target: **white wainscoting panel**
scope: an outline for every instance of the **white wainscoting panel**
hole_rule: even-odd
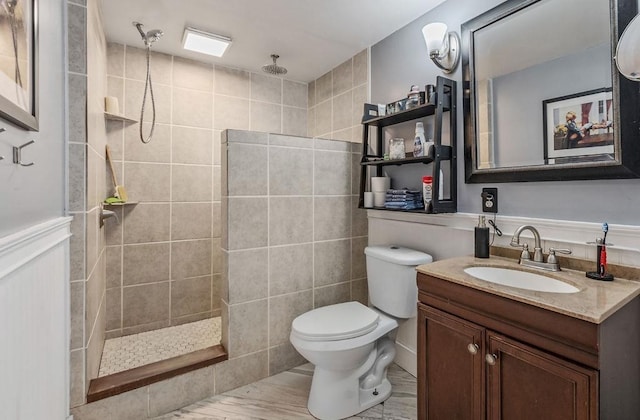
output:
[[[63,420],[69,416],[69,257],[70,217],[62,217],[40,224],[0,239],[0,409],[2,418],[20,420],[42,419]]]

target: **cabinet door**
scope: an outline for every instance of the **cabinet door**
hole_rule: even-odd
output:
[[[480,420],[485,418],[484,369],[484,328],[424,305],[419,305],[418,358],[418,409],[419,419],[442,420]]]
[[[530,347],[492,332],[488,332],[487,381],[488,420],[568,420],[595,420],[597,416],[597,371],[588,369]]]

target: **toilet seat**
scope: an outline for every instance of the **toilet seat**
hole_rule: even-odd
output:
[[[310,341],[330,341],[343,340],[358,337],[366,334],[372,331],[377,327],[380,317],[377,312],[365,306],[358,302],[347,302],[314,309],[299,316],[292,322],[292,332],[300,338]]]

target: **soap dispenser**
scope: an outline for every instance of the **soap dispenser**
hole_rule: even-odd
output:
[[[474,228],[475,249],[474,256],[477,258],[489,258],[489,229],[486,225],[485,220],[485,216],[480,215],[479,217],[478,226]]]

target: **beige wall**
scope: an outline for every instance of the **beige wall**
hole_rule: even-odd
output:
[[[225,271],[223,275],[223,318],[223,337],[230,359],[245,357],[255,359],[262,376],[272,375],[304,363],[303,359],[289,342],[291,323],[295,317],[314,308],[354,300],[367,304],[367,288],[364,249],[367,243],[367,211],[357,208],[359,149],[348,142],[242,131],[230,130],[226,132],[227,143],[223,147],[223,256]]]
[[[309,83],[308,88],[308,136],[342,140],[358,143],[362,143],[362,130],[361,121],[363,113],[363,104],[369,100],[369,50],[365,49],[319,78]]]

